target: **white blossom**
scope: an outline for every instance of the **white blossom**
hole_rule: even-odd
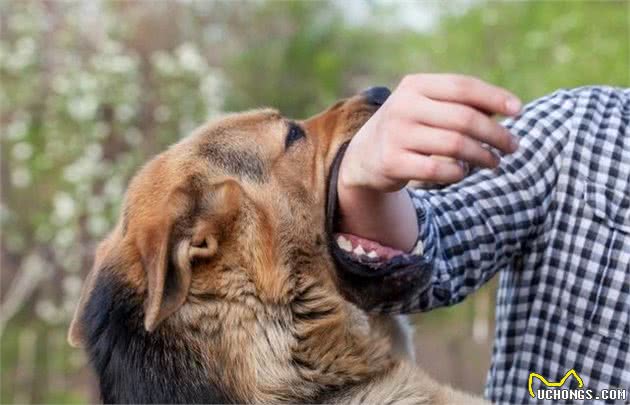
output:
[[[65,192],[57,192],[53,198],[54,216],[62,223],[67,221],[72,218],[75,214],[77,208],[74,200],[72,196]]]
[[[23,117],[18,116],[12,121],[8,125],[5,132],[7,139],[12,140],[18,140],[23,139],[26,135],[28,128],[28,121]]]
[[[12,149],[12,154],[13,158],[20,161],[24,161],[29,159],[33,154],[33,146],[30,144],[25,142],[21,142],[14,145]]]
[[[71,246],[73,244],[75,237],[75,232],[71,228],[67,227],[59,230],[54,238],[54,242],[57,246],[62,248]]]
[[[190,71],[199,74],[203,73],[206,69],[207,65],[205,60],[200,54],[196,46],[187,42],[180,45],[176,50],[176,54],[180,65],[182,69]]]
[[[11,181],[14,186],[18,188],[23,188],[27,187],[31,184],[32,180],[31,173],[27,168],[23,167],[18,167],[12,170],[11,177]]]
[[[100,215],[93,215],[88,218],[87,227],[88,231],[91,235],[95,237],[99,237],[103,235],[108,229],[110,225],[106,218]]]
[[[151,62],[159,72],[166,75],[170,75],[174,73],[177,68],[174,60],[171,55],[163,51],[157,51],[152,54],[151,58]]]
[[[71,116],[73,118],[79,121],[86,121],[94,118],[94,115],[98,106],[96,98],[92,95],[85,95],[83,96],[75,97],[68,100],[67,105],[68,112]]]
[[[43,320],[50,323],[56,323],[60,321],[60,317],[59,310],[51,300],[45,299],[38,302],[35,307],[35,311],[37,315]]]

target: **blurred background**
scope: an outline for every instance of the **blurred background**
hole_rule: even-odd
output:
[[[96,388],[82,352],[66,345],[66,332],[83,278],[91,265],[95,244],[114,223],[128,179],[141,163],[206,120],[224,112],[269,105],[278,108],[286,115],[300,118],[319,111],[337,99],[378,83],[393,87],[405,72],[456,72],[472,74],[508,88],[528,101],[559,88],[595,84],[630,86],[630,3],[626,1],[417,1],[411,2],[342,0],[336,1],[94,1],[56,2],[6,0],[0,1],[1,278],[0,344],[1,368],[0,403],[84,403],[98,400]],[[493,331],[494,281],[470,299],[455,307],[414,316],[419,360],[435,378],[481,394],[489,361]]]

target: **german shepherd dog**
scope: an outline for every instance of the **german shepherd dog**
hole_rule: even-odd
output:
[[[389,93],[371,91],[340,101],[319,115],[303,121],[288,120],[274,110],[266,109],[230,115],[206,124],[147,163],[130,182],[117,225],[97,249],[94,266],[86,279],[69,333],[70,344],[85,348],[98,378],[104,403],[412,403],[416,404],[477,403],[482,401],[436,383],[412,364],[408,332],[400,317],[370,315],[346,297],[328,246],[332,237],[326,229],[327,178],[338,151],[382,104]]]

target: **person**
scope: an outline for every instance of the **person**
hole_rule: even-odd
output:
[[[508,91],[475,78],[458,75],[420,74],[408,75],[349,143],[336,175],[337,196],[335,257],[341,260],[342,273],[360,304],[372,312],[407,313],[457,304],[499,272],[494,349],[485,390],[485,397],[496,403],[522,403],[539,402],[528,393],[528,378],[532,371],[555,383],[574,368],[593,400],[610,401],[601,390],[630,387],[630,89],[596,86],[559,90],[522,107],[519,99]],[[405,186],[412,179],[447,187],[414,190]],[[509,116],[501,125],[493,117],[493,113]],[[580,387],[576,379],[571,379],[570,387]]]

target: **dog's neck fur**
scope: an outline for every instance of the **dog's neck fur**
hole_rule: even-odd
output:
[[[142,300],[137,290],[111,274],[102,274],[83,315],[87,333],[87,347],[91,362],[99,378],[104,402],[182,403],[271,402],[379,402],[383,399],[405,399],[420,403],[437,399],[426,390],[427,384],[423,377],[421,386],[416,370],[406,366],[394,357],[388,345],[378,341],[384,338],[377,330],[372,330],[364,313],[335,294],[319,280],[302,278],[290,305],[273,307],[248,296],[251,302],[200,300],[193,297],[175,314],[152,333],[144,331]]]

